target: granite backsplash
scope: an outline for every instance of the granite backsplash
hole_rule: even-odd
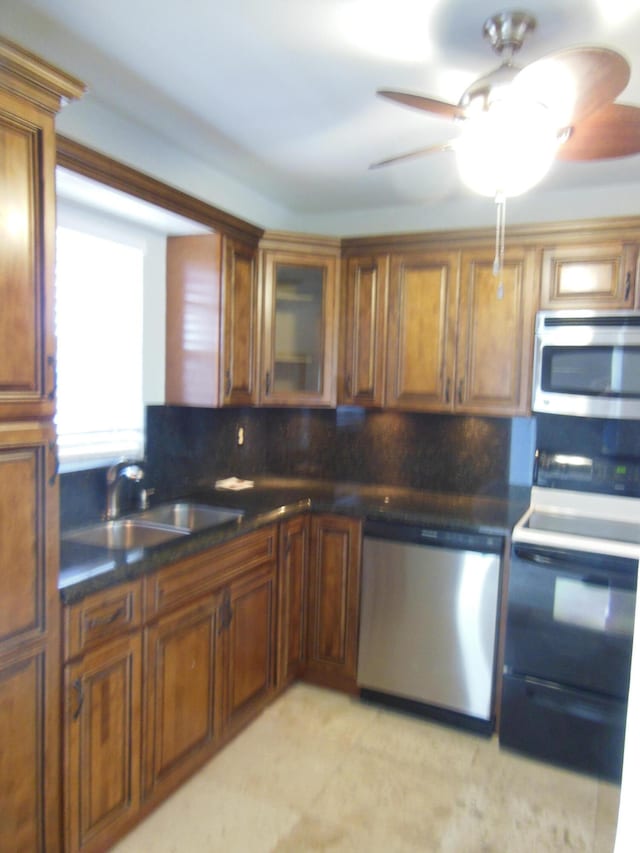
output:
[[[480,494],[503,498],[509,489],[512,420],[506,419],[374,411],[342,407],[330,410],[308,409],[212,409],[171,406],[151,406],[147,408],[146,484],[155,490],[155,501],[179,497],[200,485],[210,485],[215,479],[232,475],[241,477],[274,476],[346,481],[369,485],[388,485],[459,494]],[[64,529],[98,517],[105,505],[105,469],[69,473],[61,476],[61,522]],[[237,428],[244,429],[244,445],[237,446]]]
[[[152,406],[147,409],[147,469],[154,486],[164,495],[175,496],[196,483],[205,483],[222,476],[250,477],[263,475],[348,481],[366,484],[379,484],[469,494],[481,493],[502,496],[508,488],[509,470],[510,419],[503,419],[378,412],[343,407],[333,410],[301,409],[260,409],[210,410],[165,406]],[[244,446],[237,446],[237,427],[244,428]]]

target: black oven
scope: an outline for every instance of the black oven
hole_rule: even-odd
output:
[[[634,619],[638,561],[624,557],[516,542],[513,547],[509,581],[500,743],[546,760],[617,780],[621,774]]]

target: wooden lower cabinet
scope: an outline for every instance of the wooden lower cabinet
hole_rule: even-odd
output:
[[[279,606],[278,668],[277,683],[279,687],[283,686],[303,674],[306,662],[307,632],[307,613],[310,517],[304,515],[289,520],[281,524],[278,592]]]
[[[150,576],[101,591],[65,608],[64,667],[65,847],[68,852],[105,850],[164,799],[266,706],[279,688],[300,675],[338,689],[355,690],[361,531],[359,522],[337,515],[300,516],[266,527],[160,569]],[[3,745],[0,762],[11,761],[16,766],[30,763],[24,755],[35,743],[29,734],[33,720],[26,713],[12,721],[10,731],[0,731]],[[34,694],[42,676],[42,662],[34,656],[6,674],[15,680],[6,690]],[[15,850],[34,850],[33,838],[25,838]],[[21,788],[35,801],[29,777]],[[4,702],[4,674],[0,667],[0,703]]]
[[[67,664],[64,670],[65,708],[65,820],[66,849],[70,851],[101,850],[134,821],[140,803],[141,653],[140,631],[123,636],[88,652],[82,657]]]
[[[276,565],[272,564],[261,570],[248,572],[230,584],[223,594],[222,627],[224,631],[224,662],[222,667],[224,683],[224,724],[225,734],[229,734],[243,725],[266,704],[275,685],[276,665],[276,617],[277,609],[276,586]]]
[[[309,680],[347,691],[356,691],[356,681],[359,604],[360,587],[361,523],[357,520],[337,515],[326,514],[311,517],[311,541],[309,577],[307,662],[304,675]]]
[[[197,767],[214,749],[216,737],[220,730],[219,713],[220,619],[219,610],[221,597],[218,593],[208,595],[162,618],[145,628],[145,650],[143,795],[146,799],[157,790],[159,795],[165,794]]]

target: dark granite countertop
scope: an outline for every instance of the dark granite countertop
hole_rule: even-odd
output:
[[[244,510],[244,516],[220,527],[200,531],[151,548],[138,548],[123,552],[113,552],[100,548],[62,540],[59,588],[64,603],[73,603],[91,593],[156,570],[162,566],[196,553],[265,525],[306,511],[331,512],[364,519],[382,519],[438,525],[447,529],[469,530],[506,536],[529,504],[529,488],[513,487],[506,499],[482,495],[460,495],[403,488],[280,478],[260,478],[255,481],[254,488],[240,491],[217,490],[214,486],[200,486],[183,498],[201,503]]]

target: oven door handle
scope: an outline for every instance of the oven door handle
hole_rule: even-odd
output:
[[[609,586],[636,591],[638,561],[625,557],[561,550],[523,544],[514,544],[513,553],[515,558],[527,563],[532,563],[541,568],[552,570],[556,569],[580,578],[586,583],[603,586]]]

